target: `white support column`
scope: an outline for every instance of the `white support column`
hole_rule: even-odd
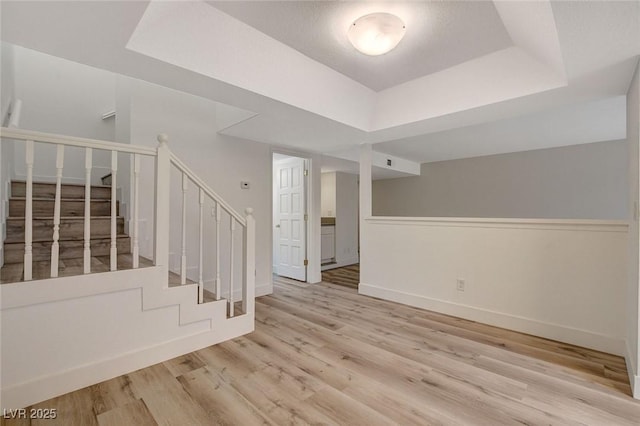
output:
[[[373,158],[372,155],[372,148],[370,144],[364,144],[360,146],[360,162],[359,167],[360,181],[359,185],[360,207],[360,218],[362,226],[363,219],[368,218],[372,215],[372,170],[371,172]]]
[[[368,270],[367,255],[367,245],[366,240],[368,233],[367,219],[372,216],[372,160],[373,162],[372,148],[370,144],[360,145],[359,195],[360,225],[359,239],[360,238],[359,246],[360,248],[360,282],[366,282]]]
[[[140,154],[134,154],[133,161],[134,159],[133,168],[133,227],[132,256],[132,265],[135,270],[139,267],[139,191],[140,158]]]
[[[33,193],[33,177],[34,155],[34,141],[26,141],[25,159],[27,171],[26,182],[25,219],[25,242],[24,265],[24,280],[27,281],[32,280],[32,251],[33,229],[32,225],[33,215],[32,209]]]
[[[91,183],[92,161],[92,148],[85,148],[85,195],[84,218],[84,242],[83,259],[84,267],[83,271],[86,275],[91,272],[91,254],[90,245],[91,223]]]
[[[50,276],[53,278],[58,277],[59,261],[59,245],[61,213],[61,185],[64,161],[64,145],[58,144],[56,150],[56,188],[54,206],[53,231],[51,253]]]
[[[215,282],[215,294],[216,300],[221,300],[221,285],[220,262],[220,233],[221,211],[220,204],[216,202],[215,210],[216,230],[216,244],[215,248],[216,252],[215,261],[215,271],[216,275]]]
[[[253,315],[255,310],[255,220],[253,216],[253,209],[249,208],[245,209],[246,219],[246,226],[244,234],[244,242],[243,246],[244,254],[245,277],[242,295],[243,299],[242,304],[242,309],[245,314]]]
[[[230,214],[230,262],[229,285],[229,293],[228,297],[229,309],[229,317],[234,317],[234,300],[233,295],[234,287],[233,283],[234,279],[234,238],[235,234],[236,222],[235,218]]]
[[[154,261],[155,265],[164,267],[168,286],[169,239],[169,228],[170,220],[169,216],[170,204],[170,153],[168,145],[168,137],[165,133],[158,136],[159,145],[157,151],[155,174],[156,179],[155,192],[154,231]]]
[[[186,220],[187,210],[186,206],[187,202],[188,178],[186,173],[182,172],[182,227],[181,231],[182,233],[181,256],[181,271],[180,275],[181,281],[181,285],[187,284],[186,283],[187,257],[186,256]]]
[[[111,166],[111,232],[110,255],[110,270],[113,271],[117,270],[117,172],[118,164],[117,151],[112,151]]]
[[[198,290],[199,288],[198,297],[198,303],[203,303],[203,292],[204,288],[203,275],[203,218],[204,214],[203,210],[204,204],[204,192],[201,187],[199,190],[199,271]]]

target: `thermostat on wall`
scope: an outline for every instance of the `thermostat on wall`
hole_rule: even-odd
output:
[[[250,183],[246,181],[241,181],[241,189],[249,189],[250,187]]]

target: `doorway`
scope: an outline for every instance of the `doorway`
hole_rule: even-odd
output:
[[[273,158],[273,270],[276,275],[306,282],[308,265],[307,245],[308,233],[308,218],[307,205],[309,160],[299,157],[282,154],[274,153]]]

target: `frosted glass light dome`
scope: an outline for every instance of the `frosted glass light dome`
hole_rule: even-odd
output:
[[[384,54],[395,48],[402,39],[405,33],[405,25],[397,16],[387,13],[373,13],[358,18],[350,27],[347,34],[349,40],[355,48],[366,55],[375,56]]]

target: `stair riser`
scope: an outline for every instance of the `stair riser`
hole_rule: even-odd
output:
[[[62,219],[60,225],[60,240],[71,239],[82,239],[84,235],[84,218],[72,218],[70,219]],[[53,219],[33,219],[33,241],[51,241],[53,237]],[[25,226],[24,219],[19,219],[9,218],[6,223],[7,237],[7,242],[24,242],[24,230]],[[111,230],[110,217],[104,218],[93,218],[91,221],[91,238],[98,238],[110,236]],[[117,218],[116,227],[116,234],[124,234],[124,218]]]
[[[55,183],[39,183],[33,182],[33,198],[46,198],[55,199],[56,186]],[[61,198],[78,199],[85,199],[85,187],[80,185],[75,185],[63,184],[61,187]],[[91,189],[91,199],[111,199],[111,187],[99,187],[93,186]],[[26,197],[26,182],[11,182],[11,197]]]
[[[60,241],[59,259],[69,259],[84,258],[84,245],[83,241]],[[22,263],[24,258],[24,243],[7,243],[5,246],[5,264]],[[51,242],[38,242],[33,244],[33,261],[47,261],[51,259]],[[91,240],[91,256],[104,256],[110,254],[110,239]],[[117,248],[118,254],[126,254],[130,253],[130,237],[119,237],[117,240]]]
[[[60,207],[61,212],[61,216],[69,216],[84,217],[84,211],[85,205],[84,200],[63,200]],[[55,200],[33,200],[32,205],[33,217],[53,217]],[[110,216],[111,202],[103,200],[92,200],[90,206],[91,212],[91,216]],[[14,217],[24,217],[26,200],[18,200],[12,199],[9,203],[9,216]],[[116,215],[119,215],[119,201],[116,205],[118,212]]]

